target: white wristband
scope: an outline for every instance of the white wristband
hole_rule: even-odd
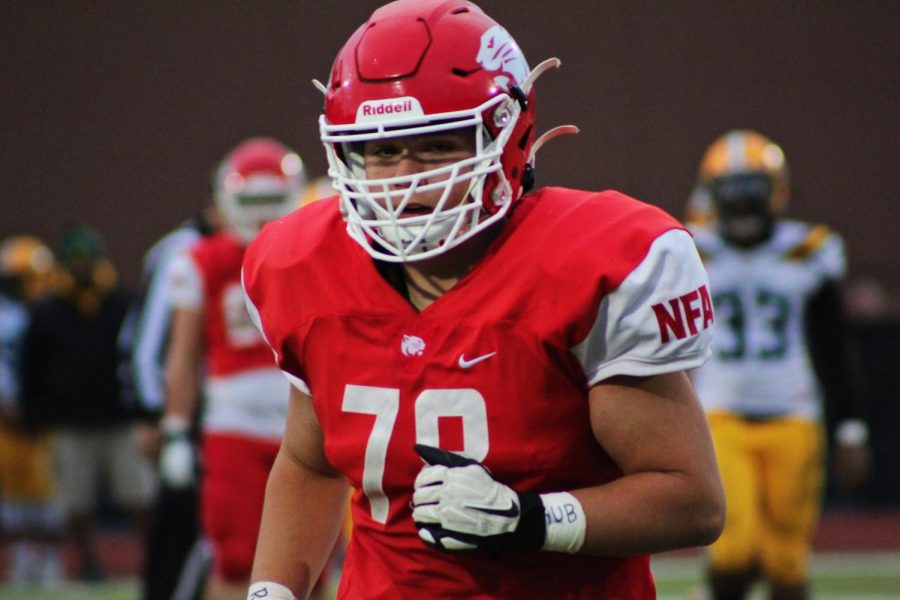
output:
[[[540,497],[543,504],[546,522],[546,535],[542,550],[568,553],[573,554],[579,551],[584,543],[586,531],[586,517],[581,503],[572,495],[566,492],[541,494]]]
[[[268,581],[261,581],[250,584],[247,600],[297,600],[289,588],[279,583]]]
[[[841,422],[836,429],[836,438],[840,444],[850,446],[862,446],[868,443],[868,428],[865,422],[860,419],[849,419]]]
[[[164,415],[160,422],[159,426],[161,431],[164,435],[169,435],[173,436],[187,433],[190,429],[191,424],[189,420],[186,416],[177,414],[170,414],[168,415]]]

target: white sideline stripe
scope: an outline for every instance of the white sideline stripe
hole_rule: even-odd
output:
[[[890,596],[882,594],[855,594],[849,595],[845,593],[829,594],[824,594],[818,591],[815,596],[816,600],[896,600],[897,596]],[[707,596],[702,595],[702,593],[693,590],[687,594],[659,594],[656,600],[709,600]],[[757,587],[748,597],[747,600],[766,600],[765,590],[761,587]]]
[[[881,574],[896,575],[900,564],[900,552],[892,551],[860,551],[856,552],[839,552],[817,553],[811,557],[810,571],[815,574]],[[702,555],[685,557],[673,556],[652,556],[652,571],[668,579],[693,578],[702,568],[705,562]]]

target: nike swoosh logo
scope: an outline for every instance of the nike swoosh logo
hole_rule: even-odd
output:
[[[465,355],[463,354],[460,355],[458,362],[459,367],[465,369],[472,367],[476,364],[488,359],[496,354],[496,352],[493,352],[468,360],[465,359]]]
[[[520,512],[519,507],[515,502],[511,501],[509,508],[504,509],[500,509],[472,506],[473,509],[485,513],[505,517],[514,518],[518,516]]]

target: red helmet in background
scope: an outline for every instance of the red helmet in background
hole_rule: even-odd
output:
[[[305,184],[305,174],[303,164],[298,154],[274,139],[266,138],[252,138],[241,143],[225,157],[216,172],[214,182],[215,203],[229,229],[242,241],[247,243],[253,239],[266,222],[285,216],[299,205],[299,195]]]
[[[531,86],[540,69],[532,72],[512,36],[478,7],[464,0],[400,0],[381,7],[351,37],[336,57],[327,86],[318,85],[325,94],[325,112],[320,118],[320,132],[329,163],[329,173],[341,195],[341,204],[350,235],[377,259],[398,262],[428,258],[448,250],[498,221],[531,185],[531,154],[534,141],[534,96]],[[467,127],[475,129],[476,156],[446,166],[409,176],[367,181],[359,148],[366,141],[423,134]],[[414,192],[441,189],[445,192],[433,211],[426,215],[402,216],[403,211]],[[468,197],[457,207],[445,207],[450,187],[468,180]]]

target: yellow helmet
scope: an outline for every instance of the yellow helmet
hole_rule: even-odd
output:
[[[334,188],[332,178],[326,176],[322,176],[314,179],[307,184],[301,197],[300,205],[302,206],[324,198],[336,195],[338,191]]]
[[[49,247],[36,237],[28,235],[16,235],[5,239],[0,245],[0,277],[12,287],[14,293],[24,300],[32,300],[48,291],[55,262],[54,256]]]
[[[698,176],[698,183],[705,188],[714,180],[728,176],[759,173],[767,175],[771,179],[772,189],[768,203],[769,212],[774,216],[782,214],[787,206],[790,192],[788,169],[784,154],[780,146],[761,134],[751,130],[732,130],[721,136],[712,143],[706,151],[701,161]]]

